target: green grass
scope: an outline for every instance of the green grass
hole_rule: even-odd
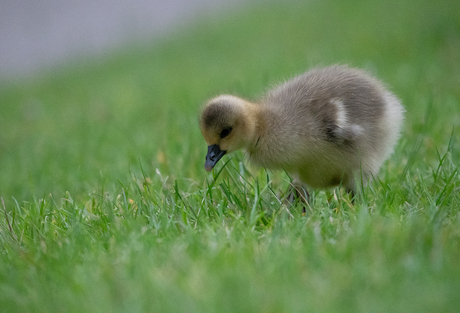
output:
[[[460,305],[460,145],[460,6],[458,1],[323,1],[258,5],[205,19],[192,27],[185,27],[152,43],[152,47],[131,47],[100,60],[84,61],[27,81],[6,84],[0,88],[0,195],[6,204],[0,206],[0,311],[9,312],[457,312]],[[198,129],[198,112],[203,101],[225,91],[255,100],[270,86],[315,66],[342,63],[366,69],[383,80],[402,99],[407,111],[402,137],[391,159],[384,165],[378,178],[362,190],[362,199],[353,206],[341,190],[314,191],[312,204],[303,217],[299,205],[288,206],[284,201],[289,179],[285,173],[258,171],[247,166],[241,153],[225,157],[211,174],[203,169],[206,145]]]

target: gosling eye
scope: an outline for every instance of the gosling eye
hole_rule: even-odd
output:
[[[233,128],[229,127],[224,129],[223,129],[220,134],[220,138],[224,138],[226,137],[231,133],[232,129]]]

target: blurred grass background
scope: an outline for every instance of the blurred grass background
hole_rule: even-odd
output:
[[[459,215],[458,130],[460,123],[460,3],[456,0],[428,1],[338,1],[328,0],[258,3],[206,19],[153,42],[151,47],[133,46],[106,56],[104,61],[78,63],[19,82],[4,83],[0,88],[0,195],[4,198],[9,219],[1,222],[4,270],[0,270],[0,302],[12,311],[231,311],[304,312],[306,306],[317,312],[395,312],[400,311],[453,312],[459,307],[460,251]],[[331,200],[319,193],[318,207],[305,218],[295,212],[290,220],[273,197],[263,205],[273,211],[264,218],[264,211],[255,211],[259,184],[248,178],[253,188],[248,191],[243,183],[224,183],[237,173],[242,154],[234,156],[228,173],[223,171],[222,194],[213,194],[212,175],[205,173],[203,167],[206,145],[198,129],[199,108],[206,99],[221,93],[232,93],[255,100],[269,87],[313,67],[337,63],[364,68],[384,81],[402,100],[407,112],[402,137],[393,157],[382,167],[381,181],[368,187],[368,202],[353,208],[340,200]],[[250,202],[238,210],[224,210],[240,197]],[[275,194],[287,185],[280,179],[272,185]],[[376,215],[367,216],[368,204]],[[13,219],[13,236],[8,229]],[[264,182],[264,172],[257,177]]]

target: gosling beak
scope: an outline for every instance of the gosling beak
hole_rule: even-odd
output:
[[[211,171],[217,162],[225,155],[226,151],[225,151],[220,150],[220,148],[217,144],[212,145],[208,146],[208,151],[206,157],[205,166],[205,170],[209,172],[210,171]]]

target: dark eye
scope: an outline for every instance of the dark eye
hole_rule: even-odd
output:
[[[232,129],[233,128],[230,127],[223,129],[221,133],[220,134],[220,138],[224,138],[228,136],[231,133]]]

